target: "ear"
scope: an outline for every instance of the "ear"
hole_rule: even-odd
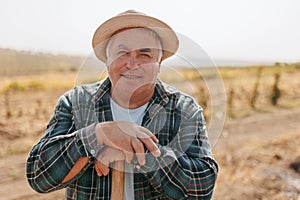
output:
[[[160,71],[162,61],[162,57],[161,56],[159,63],[158,61],[159,67],[158,65],[159,69],[159,73]]]

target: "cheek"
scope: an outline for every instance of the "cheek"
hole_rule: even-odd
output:
[[[120,78],[120,74],[119,76],[120,72],[119,73],[120,69],[120,68],[114,65],[111,65],[107,67],[107,69],[108,75],[112,83],[115,84]]]
[[[109,65],[108,65],[107,69],[109,73],[113,74],[114,73],[119,74],[124,65],[124,62],[118,61],[120,60],[116,60],[113,62]]]
[[[160,68],[158,64],[153,65],[153,64],[150,66],[145,66],[144,70],[145,68],[145,73],[152,77],[155,76],[157,76],[158,72],[159,74]]]

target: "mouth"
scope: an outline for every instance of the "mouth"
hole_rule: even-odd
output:
[[[121,77],[132,80],[139,79],[143,77],[139,75],[127,74],[121,74]]]

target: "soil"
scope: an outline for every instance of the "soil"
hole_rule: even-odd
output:
[[[220,167],[217,183],[214,193],[214,199],[275,199],[300,199],[300,170],[299,166],[300,160],[300,109],[288,110],[275,109],[274,111],[265,113],[256,113],[244,119],[227,121],[224,127],[222,135],[217,144],[213,150]],[[294,170],[298,162],[298,170]],[[295,164],[294,168],[290,164]]]

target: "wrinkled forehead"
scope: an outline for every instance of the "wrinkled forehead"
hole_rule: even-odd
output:
[[[121,46],[126,46],[128,49],[133,50],[144,48],[146,48],[161,49],[162,45],[161,46],[161,41],[159,37],[153,30],[146,28],[126,28],[128,29],[123,29],[113,34],[113,35],[109,40],[107,44],[107,48],[109,49],[113,49],[117,48]]]

